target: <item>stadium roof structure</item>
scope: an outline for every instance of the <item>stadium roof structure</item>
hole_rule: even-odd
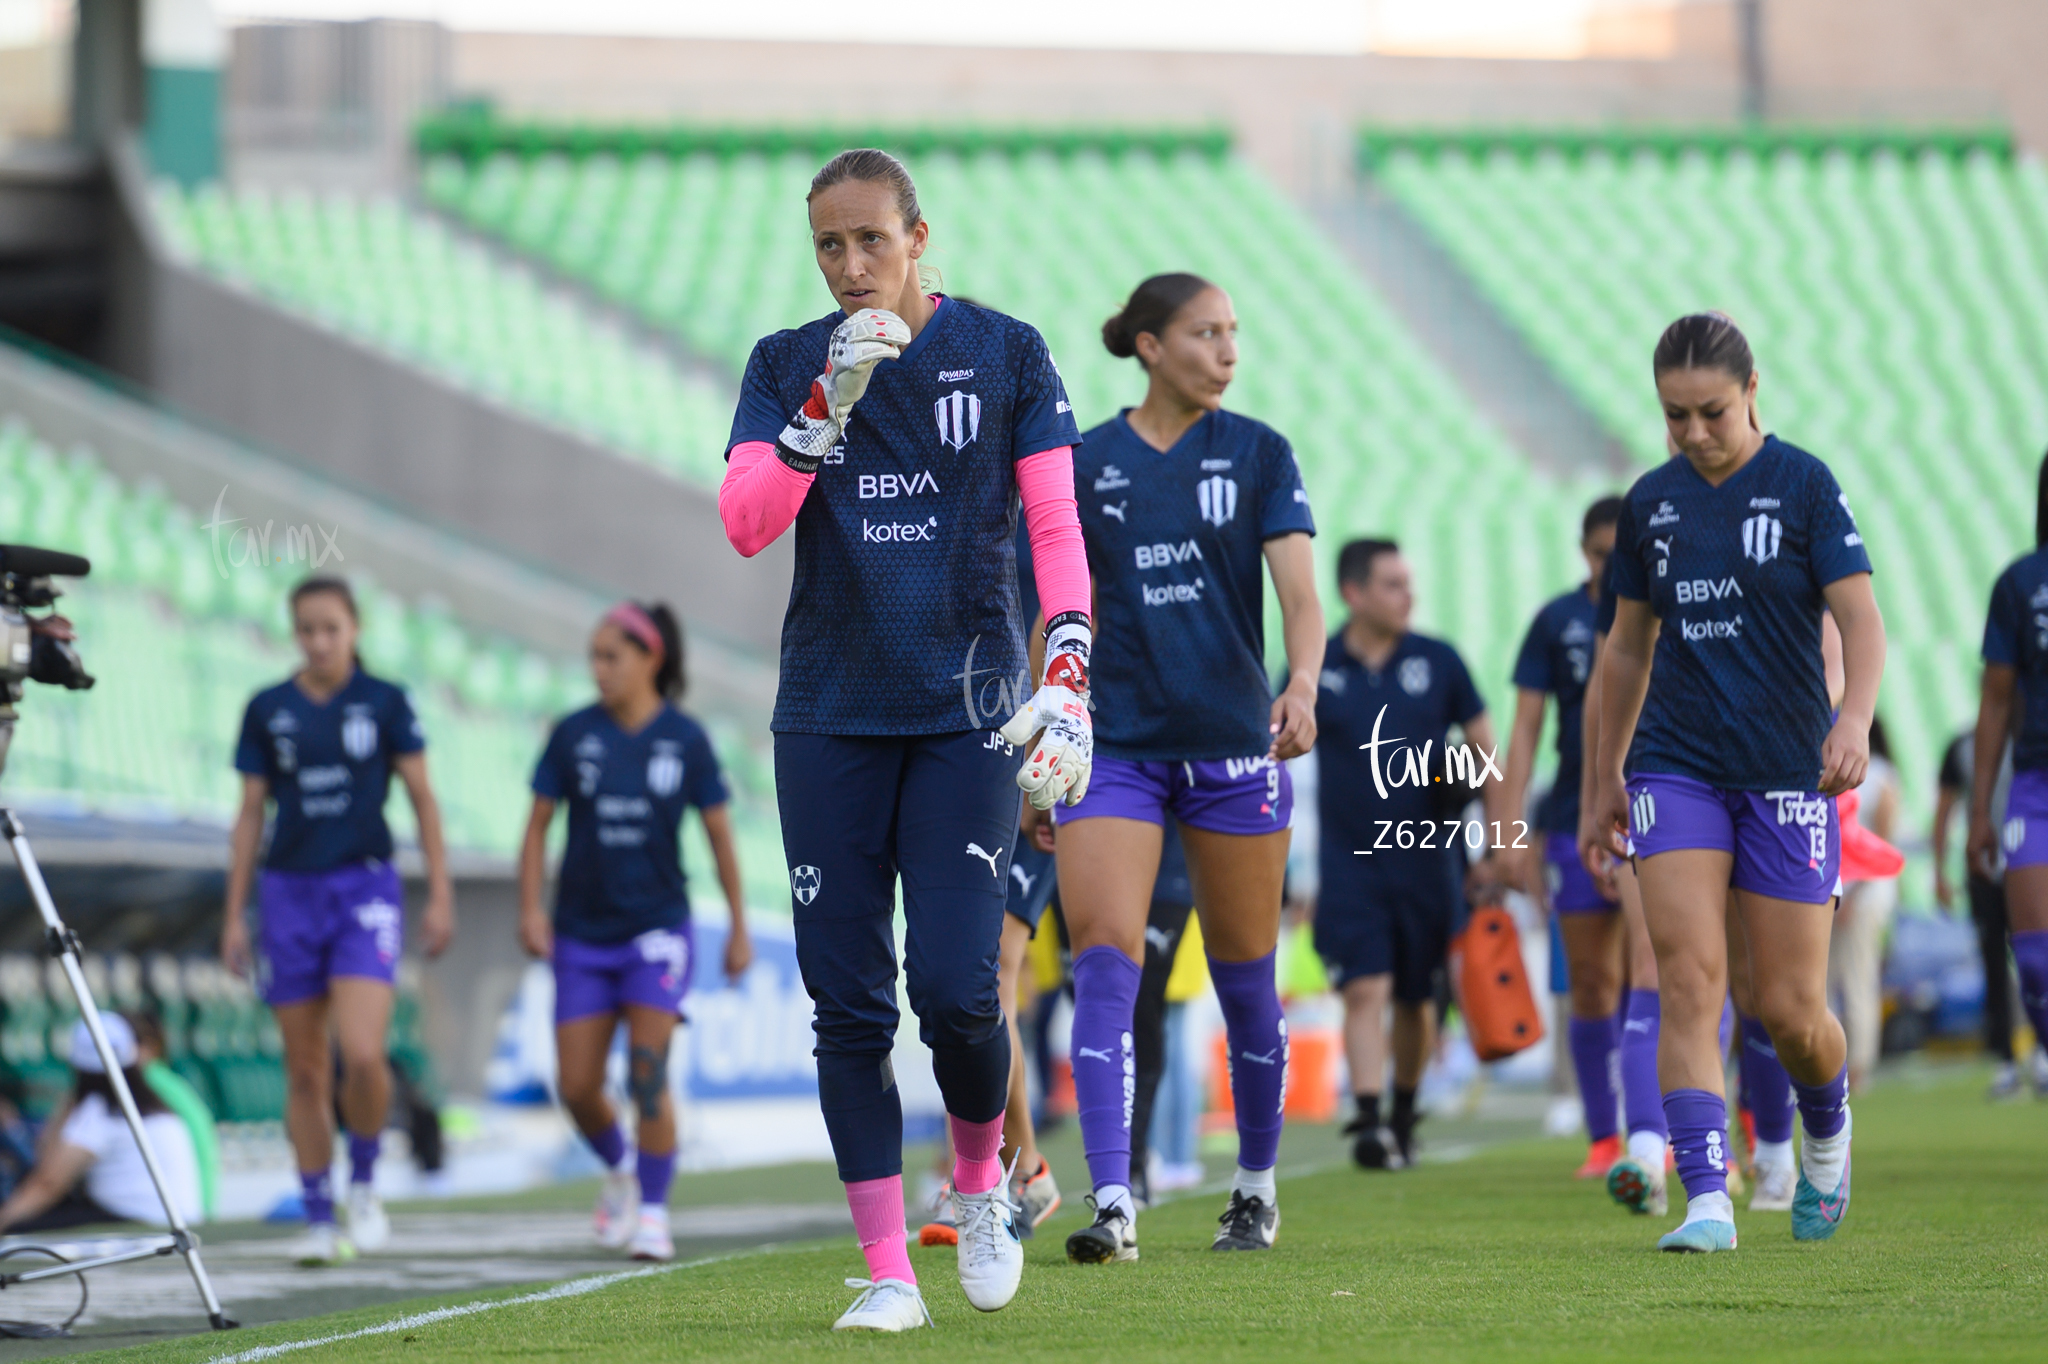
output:
[[[1746,125],[1730,127],[1651,127],[1580,129],[1482,128],[1433,129],[1368,127],[1359,133],[1360,164],[1370,170],[1396,152],[1409,152],[1430,160],[1446,151],[1476,158],[1503,152],[1524,159],[1551,152],[1574,160],[1594,152],[1617,156],[1645,153],[1671,158],[1689,154],[1719,157],[1742,151],[1761,158],[1788,153],[1809,157],[1836,154],[1864,157],[1886,153],[1909,158],[1932,153],[1959,158],[1984,153],[2000,161],[2011,161],[2017,148],[2011,131],[2002,127],[1854,128],[1823,126]]]
[[[1230,152],[1233,135],[1225,128],[906,126],[857,125],[763,126],[557,123],[505,121],[487,112],[457,111],[422,120],[415,141],[422,156],[452,156],[471,163],[503,152],[531,158],[548,155],[633,157],[643,154],[683,156],[709,152],[724,157],[802,150],[833,152],[859,146],[879,146],[914,156],[945,151],[967,156],[996,151],[1017,155],[1046,152],[1060,157],[1092,152],[1114,157],[1137,151],[1163,157],[1191,153],[1216,159]]]

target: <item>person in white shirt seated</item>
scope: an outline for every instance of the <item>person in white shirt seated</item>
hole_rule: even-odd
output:
[[[139,1222],[161,1227],[167,1225],[164,1207],[133,1134],[121,1112],[104,1065],[82,1020],[73,1031],[69,1058],[76,1075],[71,1102],[58,1130],[41,1142],[38,1162],[0,1208],[0,1233],[23,1233],[110,1222]],[[187,1225],[202,1221],[198,1163],[188,1129],[151,1089],[140,1073],[136,1039],[132,1026],[118,1014],[104,1014],[103,1023],[140,1114],[172,1200]]]

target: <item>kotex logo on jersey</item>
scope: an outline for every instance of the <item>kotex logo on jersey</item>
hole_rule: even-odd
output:
[[[900,543],[916,541],[933,541],[938,524],[936,517],[928,517],[922,522],[875,522],[863,517],[863,541],[870,543]]]
[[[981,400],[974,394],[956,390],[934,403],[934,414],[941,443],[957,451],[974,441],[978,434],[981,411]]]
[[[1234,518],[1238,499],[1238,486],[1235,480],[1216,475],[1200,481],[1196,486],[1199,513],[1205,522],[1221,527]]]
[[[308,818],[340,817],[349,811],[352,801],[351,783],[353,778],[349,768],[340,764],[304,768],[298,775],[297,783],[300,791],[300,810]]]
[[[1202,601],[1202,593],[1205,587],[1205,580],[1199,576],[1191,583],[1141,585],[1143,600],[1148,607],[1182,603],[1198,603]]]
[[[1687,642],[1706,642],[1739,639],[1744,619],[1739,613],[1730,620],[1708,621],[1681,621],[1681,638]]]

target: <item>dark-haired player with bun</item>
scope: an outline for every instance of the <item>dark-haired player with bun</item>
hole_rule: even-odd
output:
[[[1730,318],[1712,313],[1679,318],[1658,341],[1652,369],[1671,437],[1681,456],[1644,475],[1629,492],[1616,534],[1614,626],[1603,652],[1595,820],[1605,830],[1627,829],[1658,964],[1662,1013],[1659,1072],[1677,1170],[1689,1196],[1686,1220],[1658,1243],[1671,1251],[1732,1251],[1737,1241],[1725,1170],[1730,1141],[1719,1033],[1729,988],[1728,895],[1732,887],[1749,965],[1750,996],[1793,1083],[1805,1133],[1791,1224],[1802,1241],[1832,1237],[1848,1207],[1850,1135],[1844,1032],[1827,1005],[1826,970],[1842,843],[1833,797],[1863,780],[1886,642],[1861,534],[1831,471],[1813,456],[1763,432],[1753,416],[1758,380],[1748,344]],[[1846,694],[1832,722],[1821,645],[1823,611],[1832,611],[1842,634]]]
[[[686,808],[698,809],[731,913],[723,968],[736,979],[752,959],[721,766],[702,726],[674,706],[685,688],[682,632],[667,605],[626,602],[611,608],[593,632],[588,655],[599,700],[557,722],[534,772],[532,808],[520,860],[520,940],[529,954],[553,962],[558,1090],[576,1125],[608,1170],[594,1218],[599,1241],[643,1261],[674,1258],[666,1201],[677,1149],[673,1100],[667,1081],[669,1047],[693,970],[694,948],[679,837]],[[638,1120],[636,1158],[604,1092],[607,1058],[619,1022],[627,1029],[628,1086]],[[558,805],[568,807],[568,830],[552,921],[542,907],[547,835]]]
[[[1518,691],[1502,800],[1508,812],[1521,817],[1549,698],[1557,698],[1557,772],[1532,821],[1541,843],[1511,854],[1530,893],[1539,895],[1557,920],[1568,966],[1571,1016],[1568,1030],[1573,1069],[1580,1088],[1590,1151],[1577,1176],[1602,1179],[1621,1154],[1614,1060],[1620,1044],[1619,1001],[1624,976],[1623,931],[1616,899],[1591,875],[1579,857],[1576,840],[1582,781],[1582,714],[1592,664],[1602,585],[1623,501],[1615,496],[1597,500],[1584,514],[1580,549],[1590,571],[1586,582],[1543,605],[1522,643],[1513,678]]]
[[[357,652],[360,624],[353,593],[342,578],[314,577],[297,584],[289,598],[294,637],[306,662],[290,679],[255,695],[246,709],[234,760],[244,780],[240,812],[234,825],[221,945],[224,963],[239,975],[254,970],[263,997],[276,1016],[285,1050],[287,1121],[300,1175],[308,1233],[290,1252],[301,1265],[327,1265],[385,1245],[390,1226],[371,1182],[392,1091],[387,1046],[403,932],[403,897],[383,810],[394,771],[403,782],[415,811],[429,888],[420,928],[430,957],[445,949],[455,931],[452,892],[438,806],[427,775],[423,733],[404,690],[363,670]],[[347,1236],[336,1225],[331,1176],[336,1105],[334,1054],[341,1058],[340,1109],[346,1123],[351,1164]],[[254,959],[245,912],[270,802],[277,808],[257,890],[259,921]]]
[[[999,1154],[1011,1067],[1009,1035],[999,997],[998,958],[1022,788],[1038,809],[1086,793],[1093,747],[1086,694],[1092,623],[1086,560],[1074,507],[1073,448],[1081,440],[1057,369],[1039,332],[1019,320],[945,296],[919,266],[931,234],[907,170],[888,153],[865,148],[836,155],[814,178],[808,200],[813,255],[837,306],[830,315],[759,341],[745,372],[718,504],[731,543],[751,556],[795,525],[795,573],[784,624],[774,727],[776,778],[800,969],[814,1002],[820,1101],[870,1276],[835,1328],[897,1332],[930,1322],[905,1246],[901,1107],[890,1056],[897,1027],[896,889],[901,882],[908,991],[949,1117],[960,1284],[973,1307],[996,1311],[1015,1296],[1024,1260]],[[1043,675],[1030,676],[1012,544],[1021,506],[1046,623]]]
[[[1133,1021],[1166,819],[1177,821],[1227,1039],[1239,1143],[1238,1172],[1212,1248],[1223,1251],[1268,1249],[1279,1225],[1274,1177],[1288,1048],[1274,970],[1293,792],[1285,763],[1315,742],[1314,690],[1323,634],[1309,542],[1315,527],[1291,445],[1268,425],[1221,409],[1238,360],[1234,306],[1224,290],[1195,275],[1178,273],[1147,278],[1102,331],[1111,354],[1138,360],[1148,379],[1144,401],[1089,432],[1074,471],[1103,633],[1093,673],[1099,752],[1086,798],[1056,813],[1061,904],[1074,950],[1073,1068],[1079,1117],[1095,1190],[1096,1221],[1068,1237],[1068,1257],[1087,1264],[1138,1258],[1130,1167],[1137,1070]],[[1281,608],[1289,681],[1276,698],[1264,668],[1264,587],[1268,570]]]
[[[2048,457],[2044,457],[2037,480],[2036,548],[2010,565],[1993,587],[1982,646],[1985,664],[1975,738],[1967,858],[1972,876],[1995,881],[2002,863],[2010,942],[2018,970],[2021,1002],[2041,1047],[2048,1038]],[[1992,824],[1993,798],[2007,736],[2012,742],[2012,775],[2003,823]]]

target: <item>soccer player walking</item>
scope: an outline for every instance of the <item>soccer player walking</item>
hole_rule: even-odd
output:
[[[246,709],[234,762],[243,776],[242,801],[233,832],[220,953],[229,970],[255,977],[278,1022],[285,1052],[288,1130],[296,1156],[309,1231],[291,1252],[304,1265],[332,1264],[386,1244],[390,1226],[371,1182],[391,1093],[387,1041],[403,934],[403,897],[383,808],[395,770],[413,803],[429,885],[421,928],[427,954],[437,956],[454,936],[453,900],[439,811],[427,774],[422,731],[403,689],[365,672],[355,652],[361,628],[352,591],[340,578],[314,577],[295,586],[289,598],[296,641],[306,662],[290,679],[255,695]],[[337,1227],[330,1170],[334,1138],[336,1043],[341,1057],[340,1107],[348,1132],[351,1169],[346,1236]],[[255,879],[259,917],[254,954],[244,911]],[[271,801],[277,808],[260,880],[254,871]]]
[[[2038,1040],[2048,1038],[2048,458],[2043,459],[2037,483],[2036,549],[2009,566],[1994,585],[1981,649],[1985,664],[1975,739],[1967,856],[1970,874],[1989,882],[1998,877],[2001,853],[2011,948],[2018,968],[2021,1002]],[[1991,815],[2002,751],[2012,735],[2012,775],[2003,824],[1994,826]],[[2012,721],[2015,706],[2022,708],[2017,726]]]
[[[1274,1177],[1288,1049],[1274,969],[1293,788],[1283,763],[1315,742],[1314,687],[1323,629],[1310,549],[1313,521],[1291,446],[1269,426],[1221,409],[1237,366],[1237,321],[1229,295],[1202,278],[1184,272],[1147,278],[1102,329],[1110,353],[1138,360],[1148,377],[1145,400],[1089,432],[1074,468],[1082,522],[1104,633],[1094,672],[1100,750],[1085,798],[1056,813],[1061,904],[1072,940],[1075,1008],[1071,1044],[1080,1121],[1094,1188],[1095,1222],[1068,1237],[1068,1258],[1087,1264],[1138,1258],[1130,1164],[1137,1075],[1133,1022],[1166,817],[1177,820],[1228,1040],[1240,1166],[1212,1248],[1256,1251],[1272,1246],[1279,1222]],[[1269,570],[1281,608],[1290,680],[1275,698],[1264,667],[1263,577]]]
[[[534,800],[520,859],[520,942],[530,954],[553,962],[558,1089],[578,1129],[608,1168],[595,1216],[598,1240],[639,1260],[664,1261],[674,1258],[667,1203],[677,1149],[673,1100],[667,1081],[669,1048],[696,957],[678,835],[687,806],[698,808],[732,915],[723,968],[736,978],[752,960],[726,788],[714,750],[701,726],[674,706],[685,686],[682,633],[670,608],[624,601],[610,610],[593,633],[588,654],[599,701],[556,723],[533,775]],[[620,1019],[628,1029],[627,1087],[637,1115],[636,1157],[603,1090],[607,1058]],[[561,804],[568,806],[568,831],[552,921],[541,904],[548,830]]]
[[[833,314],[758,342],[745,372],[718,503],[730,541],[751,556],[795,524],[795,573],[784,623],[774,728],[776,777],[800,969],[814,1004],[821,1105],[870,1275],[836,1328],[905,1331],[929,1320],[905,1247],[901,1107],[890,1058],[898,1017],[894,906],[901,878],[909,993],[949,1116],[960,1279],[970,1303],[983,1311],[1006,1306],[1017,1290],[1023,1258],[999,1155],[1010,1076],[1010,1037],[998,996],[998,955],[1022,787],[1037,807],[1085,794],[1093,748],[1085,691],[1092,634],[1086,560],[1074,508],[1072,448],[1080,439],[1059,374],[1038,331],[1013,318],[945,296],[919,272],[929,235],[908,171],[886,152],[859,149],[835,156],[815,177],[807,200],[814,256],[837,306]],[[1011,543],[1020,498],[1047,623],[1043,683],[1030,681]]]
[[[1848,1207],[1850,1130],[1843,1031],[1826,1004],[1826,963],[1842,842],[1832,797],[1862,781],[1884,654],[1884,627],[1870,589],[1870,562],[1846,499],[1824,463],[1761,430],[1752,413],[1758,382],[1747,340],[1726,316],[1700,313],[1675,321],[1658,342],[1652,366],[1671,435],[1682,456],[1643,476],[1630,491],[1618,526],[1614,576],[1617,618],[1603,654],[1596,819],[1629,832],[1660,976],[1663,1020],[1658,1071],[1679,1175],[1689,1194],[1686,1220],[1658,1244],[1670,1251],[1733,1250],[1737,1239],[1725,1173],[1729,1138],[1718,1031],[1728,992],[1727,894],[1735,889],[1755,1006],[1793,1083],[1806,1137],[1791,1222],[1797,1239],[1829,1238]],[[1822,609],[1832,610],[1842,635],[1847,692],[1832,724],[1821,656]]]
[[[1538,840],[1514,856],[1526,890],[1541,897],[1558,922],[1567,961],[1571,1006],[1569,1044],[1590,1147],[1578,1178],[1603,1178],[1621,1154],[1614,1060],[1620,1045],[1619,1003],[1624,975],[1623,928],[1616,897],[1592,876],[1579,857],[1576,838],[1581,791],[1584,699],[1594,654],[1596,616],[1622,500],[1609,496],[1594,503],[1584,515],[1580,548],[1590,571],[1586,582],[1543,605],[1525,637],[1514,670],[1517,698],[1502,803],[1511,815],[1522,817],[1547,703],[1555,696],[1558,716],[1556,775],[1533,820]]]
[[[1366,1169],[1399,1169],[1413,1161],[1417,1094],[1433,1045],[1437,1000],[1452,938],[1462,915],[1469,825],[1457,819],[1475,794],[1462,764],[1456,782],[1445,783],[1451,730],[1462,728],[1466,754],[1492,759],[1498,747],[1490,717],[1461,657],[1451,644],[1409,629],[1415,599],[1409,565],[1394,540],[1366,539],[1347,543],[1337,560],[1338,587],[1350,614],[1344,628],[1328,640],[1322,662],[1316,708],[1319,733],[1320,889],[1315,908],[1314,945],[1344,1003],[1344,1043],[1356,1111],[1349,1126],[1355,1163]],[[1528,840],[1500,808],[1501,781],[1483,783],[1488,818],[1480,842],[1511,848]],[[1386,1019],[1391,1001],[1394,1094],[1390,1112],[1381,1108],[1389,1052]]]

